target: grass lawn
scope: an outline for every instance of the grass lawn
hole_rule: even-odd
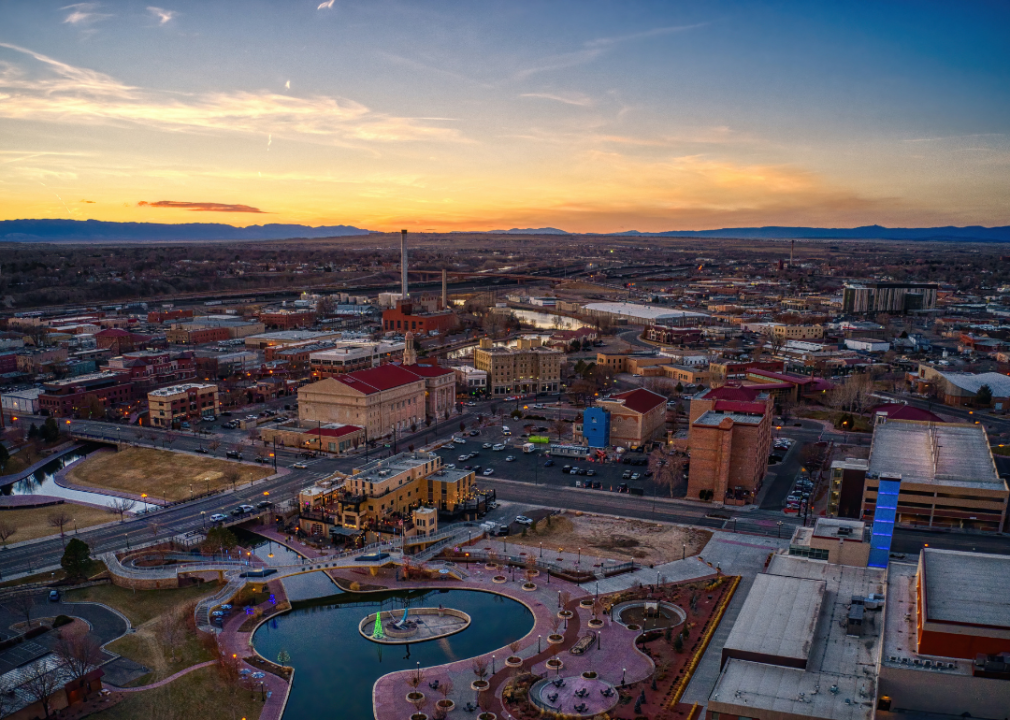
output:
[[[259,700],[259,694],[244,690],[230,692],[221,679],[217,667],[211,666],[190,673],[162,687],[147,691],[129,694],[124,701],[111,708],[88,716],[94,720],[186,720],[193,718],[212,720],[256,720],[260,715],[263,703]]]
[[[65,513],[73,520],[65,526],[64,531],[68,538],[73,535],[76,521],[76,528],[81,529],[94,525],[111,522],[116,519],[107,509],[67,502],[56,505],[33,508],[8,508],[0,509],[0,519],[18,529],[7,541],[18,542],[58,534],[59,530],[48,523],[48,519],[55,513]]]
[[[133,626],[138,627],[170,609],[184,605],[191,601],[212,593],[219,588],[216,583],[205,583],[184,588],[155,590],[133,590],[112,585],[101,585],[67,591],[65,597],[68,602],[86,601],[103,603],[118,610],[129,619]]]
[[[66,576],[65,570],[60,569],[53,572],[44,572],[0,583],[0,588],[37,583],[63,580]],[[90,577],[94,577],[106,571],[106,566],[104,562],[95,560],[93,569],[90,574]]]
[[[159,638],[157,630],[158,617],[137,628],[136,632],[125,636],[107,645],[109,650],[151,668],[152,672],[130,683],[129,686],[141,686],[159,681],[189,666],[215,658],[214,652],[206,647],[195,634],[186,634],[181,641],[175,644],[174,660],[171,648],[166,648]]]
[[[231,475],[234,474],[238,487],[272,474],[272,469],[252,466],[230,461],[151,448],[128,448],[121,451],[98,453],[73,466],[66,476],[73,482],[83,486],[120,490],[138,495],[146,493],[155,500],[175,501],[187,499],[193,495],[232,487]]]

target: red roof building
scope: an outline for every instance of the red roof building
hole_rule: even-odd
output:
[[[901,403],[887,403],[874,407],[869,412],[872,418],[882,414],[886,415],[888,419],[907,420],[940,423],[946,422],[941,417],[927,410],[908,405]]]
[[[599,406],[610,414],[610,443],[615,446],[632,447],[642,446],[661,438],[665,429],[667,398],[644,388],[634,390],[618,394],[599,402]]]

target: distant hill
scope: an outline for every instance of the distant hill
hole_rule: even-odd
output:
[[[525,235],[540,235],[547,234],[566,235],[573,234],[556,228],[546,227],[534,229],[532,228],[523,229],[515,228],[508,230],[499,230],[487,231],[487,234],[502,234]]]
[[[319,238],[369,234],[368,230],[343,225],[314,227],[294,224],[270,224],[241,227],[218,223],[193,223],[175,224],[107,222],[92,220],[81,221],[71,220],[42,219],[38,220],[14,220],[0,221],[0,241],[15,242],[67,242],[142,241],[278,240],[294,238]]]
[[[878,239],[909,240],[954,240],[998,242],[1010,241],[1010,226],[987,228],[983,226],[918,228],[888,228],[876,225],[853,228],[773,227],[730,228],[696,231],[673,231],[646,233],[631,231],[614,234],[622,236],[723,238],[788,239]]]

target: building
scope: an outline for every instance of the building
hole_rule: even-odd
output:
[[[296,328],[305,328],[314,325],[316,318],[316,313],[311,310],[295,310],[277,309],[259,313],[258,319],[269,329],[280,330],[288,330]]]
[[[709,364],[708,369],[710,376],[709,380],[713,387],[721,386],[728,382],[745,378],[750,370],[767,371],[780,373],[785,371],[784,361],[778,360],[765,360],[753,362],[713,362]]]
[[[228,327],[191,327],[191,324],[173,326],[165,332],[168,343],[179,345],[200,345],[228,340],[231,336]]]
[[[757,574],[723,647],[721,672],[707,703],[706,717],[712,720],[736,720],[741,717],[756,720],[872,720],[875,716],[875,682],[883,628],[881,604],[871,600],[884,592],[885,572],[876,568],[836,565],[782,554],[773,556],[765,573]]]
[[[275,443],[282,446],[341,454],[361,446],[365,441],[364,428],[353,425],[344,425],[336,423],[320,424],[304,423],[300,421],[293,421],[279,425],[259,427],[259,438],[267,443]]]
[[[308,342],[320,342],[326,340],[335,340],[340,338],[342,334],[340,331],[323,331],[289,330],[245,336],[245,345],[247,349],[256,349],[263,350],[269,347],[298,344]]]
[[[707,367],[692,366],[687,366],[672,364],[660,366],[664,376],[681,385],[686,386],[706,385],[710,383],[711,377],[710,373]]]
[[[885,340],[863,337],[854,337],[844,339],[844,344],[847,349],[863,352],[874,353],[878,353],[887,352],[890,348],[890,343]]]
[[[895,523],[904,526],[962,528],[1000,532],[1005,526],[1009,491],[1005,480],[998,475],[985,428],[981,425],[952,423],[941,424],[903,420],[885,420],[879,417],[874,430],[862,496],[862,520],[875,520],[877,505],[883,501],[882,485],[886,482],[897,486]]]
[[[599,303],[589,303],[583,306],[580,311],[583,315],[621,324],[646,325],[679,326],[684,327],[706,322],[709,318],[708,314],[681,310],[676,310],[670,307],[623,302],[603,302]]]
[[[705,391],[692,398],[689,410],[688,440],[691,453],[687,497],[713,500],[733,504],[752,504],[766,476],[772,437],[772,401],[769,393],[752,388],[736,386],[724,386]]]
[[[771,326],[770,336],[777,341],[796,340],[816,340],[824,337],[824,328],[820,325],[799,325],[778,324]]]
[[[443,334],[455,328],[458,322],[455,312],[448,309],[427,309],[416,299],[410,298],[406,300],[399,300],[394,308],[384,310],[382,314],[382,327],[387,332],[405,332],[409,331],[423,335],[431,333]]]
[[[862,517],[862,502],[865,477],[869,466],[867,460],[858,458],[845,458],[847,459],[833,461],[830,467],[829,492],[827,512],[829,517],[856,519]]]
[[[218,416],[219,410],[218,387],[214,384],[187,383],[150,391],[147,396],[150,422],[151,426],[169,428],[178,423],[197,420],[206,415]]]
[[[909,383],[916,392],[934,395],[947,405],[970,407],[990,406],[994,411],[1004,413],[1010,410],[1010,377],[997,372],[978,373],[946,372],[925,364],[920,364],[917,373],[908,377]],[[987,404],[979,401],[978,394],[983,386],[988,386],[991,398]]]
[[[329,349],[310,353],[309,364],[313,376],[321,379],[359,370],[377,367],[385,363],[401,360],[405,346],[403,342],[353,342]]]
[[[836,565],[849,565],[857,567],[866,567],[869,559],[870,545],[869,529],[864,522],[833,518],[818,518],[814,527],[797,527],[794,531],[788,550],[789,555],[809,558],[813,560],[823,560]]]
[[[643,330],[643,338],[654,343],[679,346],[699,344],[703,338],[701,329],[693,327],[672,327],[652,325]]]
[[[149,338],[143,335],[135,334],[120,328],[109,328],[93,334],[98,348],[109,349],[115,355],[120,355],[132,351],[139,346],[143,346]]]
[[[614,446],[632,448],[642,447],[662,438],[665,432],[667,398],[644,388],[634,390],[614,395],[597,403],[598,408],[609,415],[609,445]]]
[[[487,372],[468,366],[455,366],[451,369],[456,373],[456,383],[458,392],[470,395],[477,395],[486,392],[487,388]]]
[[[17,353],[17,370],[22,373],[33,374],[38,374],[52,366],[66,361],[68,357],[68,350],[62,347],[36,349]]]
[[[191,351],[172,354],[167,351],[134,351],[110,359],[103,365],[103,371],[126,372],[134,386],[134,394],[136,398],[144,398],[149,390],[171,384],[176,384],[196,378],[196,361]]]
[[[924,548],[919,555],[917,564],[891,563],[888,574],[882,650],[878,672],[877,707],[891,717],[953,717],[1004,718],[1010,705],[1010,591],[1010,560],[1008,556]]]
[[[68,379],[44,383],[42,392],[39,396],[39,407],[41,412],[56,417],[91,417],[104,416],[105,411],[117,405],[128,403],[133,395],[133,386],[126,372],[99,372]]]
[[[158,324],[166,322],[191,318],[193,317],[193,309],[166,309],[159,311],[152,311],[147,314],[147,323]]]
[[[936,306],[938,285],[934,284],[878,282],[847,284],[843,289],[842,308],[843,313],[849,315],[886,313],[895,314],[903,314],[911,312],[933,310]]]
[[[3,411],[7,412],[13,416],[20,415],[37,415],[40,410],[39,396],[44,392],[36,387],[30,389],[7,392],[0,396],[0,401]]]
[[[560,388],[561,365],[564,353],[542,346],[539,339],[520,338],[516,349],[494,345],[490,338],[482,338],[478,347],[474,349],[474,367],[487,373],[487,391],[493,396],[502,396],[514,393],[523,394],[546,392],[558,392]]]
[[[298,392],[300,421],[311,423],[333,423],[365,427],[367,439],[383,437],[395,431],[405,431],[423,426],[425,419],[425,379],[399,365],[388,364],[375,368],[357,371],[327,378],[300,388]]]
[[[602,407],[595,406],[584,409],[581,432],[585,442],[590,448],[607,448],[610,444],[610,413]]]

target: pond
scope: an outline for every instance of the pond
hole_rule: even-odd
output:
[[[23,479],[0,486],[0,495],[42,495],[62,498],[68,501],[106,506],[118,498],[98,492],[86,492],[62,487],[55,482],[54,477],[60,470],[83,459],[100,446],[89,444],[80,448],[63,454],[51,460]],[[155,509],[157,506],[138,501],[133,512],[138,512]]]
[[[574,330],[586,326],[585,322],[570,317],[558,315],[551,313],[521,309],[510,309],[507,311],[514,315],[522,322],[531,325],[537,329],[560,330]]]
[[[303,556],[299,553],[279,543],[267,539],[262,536],[244,529],[236,527],[232,529],[240,545],[250,549],[269,566],[277,566],[292,565],[302,562]],[[273,554],[272,559],[269,554]]]
[[[424,668],[492,652],[526,635],[533,627],[533,615],[524,605],[499,595],[470,590],[426,590],[362,594],[341,593],[311,600],[293,601],[294,610],[262,625],[253,638],[258,653],[275,662],[283,649],[290,655],[289,664],[297,669],[284,717],[288,720],[329,717],[372,718],[372,688],[378,678],[388,673],[420,666]],[[409,607],[436,606],[440,604],[467,612],[473,620],[469,628],[453,636],[413,645],[382,646],[371,642],[359,634],[358,625],[362,618],[377,611]],[[283,580],[290,597],[300,597],[307,588],[327,592],[320,572]],[[428,672],[428,682],[438,676]],[[403,693],[410,692],[405,683]]]

